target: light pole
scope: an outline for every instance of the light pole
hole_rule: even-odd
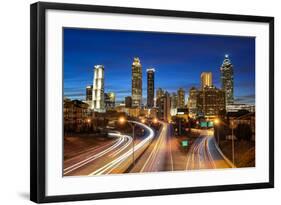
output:
[[[220,120],[219,119],[215,119],[214,122],[216,126],[217,124],[218,138],[218,146],[220,142],[220,135],[219,131],[220,127],[219,128]]]
[[[88,134],[90,131],[91,123],[91,119],[89,117],[87,120],[88,125],[87,123],[88,127]]]
[[[232,161],[234,168],[235,166],[235,151],[234,136],[234,123],[232,120],[231,125],[231,132],[232,148]],[[214,123],[217,125],[219,125],[221,121],[219,119],[215,119]],[[219,127],[218,129],[218,143],[219,145],[220,138],[219,131]],[[224,124],[223,121],[222,123]]]
[[[235,167],[234,156],[235,153],[234,152],[234,135],[233,130],[234,126],[234,122],[232,120],[231,124],[232,132],[232,162]]]
[[[135,148],[135,141],[134,143],[135,139],[135,126],[137,125],[128,121],[123,117],[120,117],[122,118],[118,118],[120,119],[118,120],[120,124],[125,124],[123,123],[129,122],[127,123],[131,126],[132,130],[132,136],[133,140],[132,141],[132,154],[133,162],[133,166],[135,166],[135,152],[134,154]]]
[[[158,123],[158,119],[156,118],[154,118],[153,121],[154,124],[157,124]]]
[[[235,148],[234,145],[234,135],[233,131],[234,125],[234,120],[236,120],[238,125],[238,121],[237,120],[240,119],[244,118],[249,115],[251,115],[251,112],[248,113],[243,115],[232,120],[231,124],[232,130],[232,160],[234,167],[235,165],[234,159],[235,161],[234,154],[235,154],[234,149]]]

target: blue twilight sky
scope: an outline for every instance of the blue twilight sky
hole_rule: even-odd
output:
[[[255,103],[255,37],[243,37],[211,35],[185,34],[150,32],[119,31],[105,30],[64,28],[64,95],[72,99],[85,99],[85,87],[92,84],[93,78],[93,69],[94,65],[101,64],[105,66],[105,92],[115,92],[117,101],[123,101],[125,96],[131,95],[131,66],[133,61],[133,57],[139,57],[143,68],[143,97],[146,102],[146,87],[147,82],[146,69],[150,67],[155,68],[155,89],[160,87],[171,93],[181,87],[186,90],[186,97],[188,97],[188,91],[191,86],[200,87],[200,74],[205,71],[213,73],[213,82],[215,86],[221,88],[220,77],[220,67],[223,61],[225,54],[229,54],[229,57],[234,67],[234,94],[236,102],[243,103]]]

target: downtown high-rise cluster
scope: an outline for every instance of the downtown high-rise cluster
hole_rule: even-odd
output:
[[[234,99],[234,77],[233,66],[228,56],[226,54],[222,64],[219,69],[220,73],[221,87],[219,88],[215,87],[213,83],[213,72],[202,72],[200,77],[201,79],[201,84],[199,88],[191,87],[189,93],[188,102],[185,101],[185,88],[178,88],[176,92],[169,92],[162,88],[155,89],[155,69],[151,67],[146,69],[147,81],[147,89],[146,104],[144,104],[143,97],[143,73],[141,61],[139,57],[134,57],[131,66],[131,96],[126,96],[124,100],[124,108],[130,108],[130,111],[126,110],[126,112],[135,113],[132,115],[138,115],[144,109],[148,109],[157,114],[157,117],[165,120],[169,120],[171,116],[177,115],[179,113],[188,113],[189,116],[197,116],[215,117],[221,114],[219,113],[227,112],[227,108],[235,108]],[[99,112],[104,112],[109,109],[114,109],[120,111],[120,109],[115,106],[116,93],[110,92],[106,93],[104,87],[104,65],[96,65],[94,68],[94,72],[93,85],[86,88],[86,100],[93,110]]]
[[[212,72],[201,72],[201,84],[200,89],[193,87],[189,90],[189,96],[188,105],[190,114],[195,116],[198,115],[210,117],[214,117],[226,112],[229,106],[234,105],[234,77],[233,66],[230,60],[228,55],[226,54],[222,64],[220,68],[220,72],[221,88],[218,88],[213,85],[213,76]]]

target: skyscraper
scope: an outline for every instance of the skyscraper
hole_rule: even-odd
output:
[[[107,110],[112,109],[115,107],[115,94],[114,92],[111,92],[103,94],[105,95],[105,107]]]
[[[177,114],[178,102],[178,97],[176,93],[174,91],[171,95],[171,115],[174,116]]]
[[[178,106],[178,97],[176,93],[174,91],[171,95],[171,107],[172,109],[176,109]]]
[[[154,88],[154,76],[155,70],[153,68],[149,68],[148,70],[147,68],[147,107],[150,108],[154,107],[154,91],[155,93]]]
[[[135,57],[132,64],[132,106],[135,107],[140,107],[142,103],[142,67],[140,61],[141,60],[137,57]]]
[[[198,91],[195,87],[191,87],[193,88],[190,88],[189,93],[188,104],[189,112],[190,114],[195,116],[197,113],[197,101]]]
[[[220,68],[221,76],[221,86],[223,91],[224,89],[225,95],[226,105],[233,104],[234,102],[234,83],[233,70],[233,66],[230,60],[228,55],[226,54],[223,62]]]
[[[164,95],[164,90],[162,88],[158,88],[156,92],[156,100]]]
[[[127,108],[131,108],[132,106],[132,100],[131,96],[127,96],[126,98],[125,96],[125,107]]]
[[[178,100],[177,104],[178,108],[184,108],[185,106],[185,90],[183,88],[179,88],[181,89],[178,89],[177,94]]]
[[[202,114],[207,117],[216,117],[226,110],[225,101],[225,95],[224,91],[213,86],[209,87],[206,87],[202,90],[198,91],[197,100],[197,104],[198,112]]]
[[[84,102],[88,104],[90,109],[91,107],[92,109],[93,99],[92,97],[93,93],[93,85],[88,85],[86,88],[86,98]]]
[[[92,101],[93,87],[93,85],[90,85],[86,87],[86,101]]]
[[[93,84],[93,88],[92,101],[93,99],[92,107],[95,111],[102,112],[103,112],[105,108],[104,99],[104,66],[102,65],[95,65],[94,68],[94,75]]]
[[[206,87],[211,87],[212,85],[212,73],[210,72],[202,72],[201,75],[201,88],[204,89]]]
[[[162,96],[158,98],[156,103],[158,108],[157,111],[157,116],[158,118],[163,120],[165,121],[169,121],[171,118],[171,100],[170,96],[168,92],[164,92],[166,93]]]

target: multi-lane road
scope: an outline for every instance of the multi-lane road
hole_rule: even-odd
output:
[[[133,147],[133,137],[119,133],[109,133],[109,136],[112,137],[112,141],[103,145],[98,147],[94,147],[89,149],[84,152],[64,161],[64,166],[63,175],[67,176],[84,175],[97,175],[113,173],[122,173],[127,171],[131,166],[133,162],[132,157],[133,151],[136,158],[138,158],[144,151],[148,147],[155,136],[155,132],[151,128],[144,124],[134,121],[135,124],[145,130],[145,135],[140,139],[136,139]]]
[[[158,122],[162,125],[158,133],[148,126],[142,123],[134,121],[130,121],[144,130],[144,136],[136,138],[133,144],[133,140],[132,136],[121,134],[123,133],[110,133],[109,135],[112,139],[112,140],[98,147],[89,148],[89,149],[71,158],[64,161],[64,168],[63,173],[65,176],[88,175],[93,175],[112,174],[128,172],[136,173],[143,172],[172,171],[177,170],[203,169],[226,168],[232,167],[231,163],[222,153],[218,147],[214,138],[212,130],[199,130],[200,135],[194,142],[187,153],[179,151],[177,140],[173,135],[172,127],[169,123],[163,122]]]
[[[130,171],[135,173],[138,172],[153,172],[170,170],[170,168],[167,168],[167,155],[170,150],[169,143],[169,138],[171,135],[171,125],[168,125],[170,124],[163,122],[159,122],[163,125],[162,126],[158,133],[153,140],[149,146],[141,156],[140,156],[135,165]]]
[[[232,163],[225,157],[217,145],[213,134],[213,130],[200,130],[200,135],[194,142],[188,153],[187,158],[185,170],[196,169],[208,169],[225,168],[229,168],[234,167]]]

